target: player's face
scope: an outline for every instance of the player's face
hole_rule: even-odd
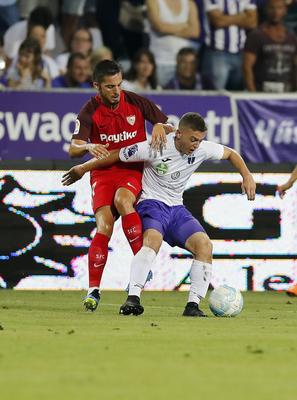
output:
[[[196,131],[195,131],[190,128],[185,128],[178,129],[176,133],[176,146],[179,151],[183,154],[187,154],[188,155],[192,153],[199,147],[200,143],[204,140],[206,136],[206,132]]]
[[[122,78],[122,75],[123,74],[119,73],[111,76],[105,76],[105,77],[102,82],[94,82],[93,84],[94,86],[98,91],[103,102],[108,106],[114,108],[116,108],[119,103],[120,98]]]

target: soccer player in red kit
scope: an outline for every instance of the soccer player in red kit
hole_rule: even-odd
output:
[[[87,153],[98,158],[103,158],[109,155],[109,150],[116,149],[146,140],[145,122],[146,120],[153,124],[152,139],[152,146],[156,148],[166,141],[165,134],[173,131],[173,126],[166,124],[167,118],[152,101],[131,92],[121,90],[122,74],[121,67],[115,61],[105,60],[96,65],[93,74],[93,85],[99,93],[90,99],[83,107],[79,113],[69,151],[70,157],[80,157]],[[142,170],[144,165],[137,163],[128,165],[119,161],[118,163],[109,167],[91,172],[92,199],[92,205],[96,220],[97,231],[91,243],[88,255],[89,277],[89,290],[83,304],[87,310],[93,311],[97,308],[100,298],[100,284],[108,253],[108,243],[111,237],[115,220],[119,214],[122,218],[122,228],[135,255],[142,246],[142,229],[141,220],[134,208],[134,204],[141,190]]]

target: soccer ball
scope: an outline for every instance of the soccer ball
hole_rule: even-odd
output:
[[[211,311],[215,316],[222,317],[233,317],[239,314],[243,307],[243,298],[240,291],[234,288],[227,285],[223,285],[216,288],[211,292],[209,299],[209,307]]]

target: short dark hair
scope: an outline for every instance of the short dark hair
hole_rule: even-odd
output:
[[[185,55],[194,55],[196,59],[198,58],[198,54],[196,50],[194,48],[188,47],[184,47],[182,48],[178,51],[177,56],[176,55],[177,60],[181,57]]]
[[[28,23],[29,26],[34,26],[38,25],[43,26],[46,31],[53,22],[53,17],[51,11],[48,7],[43,6],[39,6],[32,10],[32,11],[29,16]]]
[[[73,64],[76,59],[83,60],[88,60],[88,57],[81,53],[77,52],[75,53],[71,53],[68,60],[67,65],[67,69],[71,68]]]
[[[184,128],[182,127],[187,127],[193,130],[203,132],[207,131],[207,127],[205,121],[201,115],[195,112],[188,112],[182,116],[179,122],[179,129]]]
[[[96,82],[102,82],[105,76],[112,76],[121,72],[122,74],[122,69],[120,65],[116,62],[112,60],[103,60],[96,64],[96,65],[93,72],[93,81]]]

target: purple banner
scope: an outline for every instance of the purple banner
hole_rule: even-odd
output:
[[[240,137],[241,153],[247,162],[270,162],[274,163],[287,162],[297,162],[297,112],[296,114],[297,103],[296,99],[264,99],[260,100],[242,99],[237,99]]]
[[[23,159],[68,159],[68,147],[74,128],[76,116],[83,105],[95,92],[91,91],[83,92],[30,92],[8,91],[0,93],[0,158],[4,160]],[[185,113],[191,111],[199,112],[206,119],[208,126],[208,139],[234,148],[239,149],[239,139],[234,133],[230,97],[222,95],[197,95],[155,94],[146,96],[153,100],[169,117],[170,121],[177,125],[180,117]]]

